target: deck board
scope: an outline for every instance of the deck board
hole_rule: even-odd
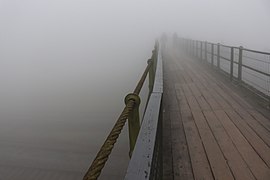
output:
[[[244,98],[216,77],[214,72],[210,72],[207,67],[175,51],[170,51],[166,53],[164,60],[165,81],[166,81],[164,89],[170,87],[167,94],[164,94],[164,98],[172,99],[169,103],[173,102],[172,111],[165,111],[170,114],[171,133],[172,163],[174,174],[174,179],[178,179],[177,173],[190,175],[181,177],[181,179],[249,179],[270,179],[270,120],[267,116],[263,115],[251,104]],[[183,157],[179,158],[179,152],[184,150]],[[182,168],[186,160],[189,168]]]

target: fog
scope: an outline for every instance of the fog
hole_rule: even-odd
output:
[[[145,68],[147,60],[151,55],[155,40],[164,32],[171,34],[175,32],[181,37],[218,42],[230,45],[241,46],[259,50],[270,51],[270,0],[204,0],[200,1],[192,0],[154,0],[138,0],[134,1],[124,0],[107,1],[97,0],[42,0],[0,0],[0,123],[0,178],[7,179],[11,173],[15,174],[12,179],[16,179],[21,176],[28,177],[36,168],[46,174],[43,179],[53,179],[50,173],[55,175],[56,179],[67,178],[66,174],[70,174],[71,179],[80,179],[124,106],[123,99],[125,95],[133,90],[137,81]],[[116,151],[111,164],[114,169],[107,168],[103,176],[115,177],[125,171],[125,167],[128,162],[128,141],[127,134],[123,134],[117,146],[120,150]],[[146,87],[143,93],[148,92]],[[124,153],[127,157],[123,159]]]

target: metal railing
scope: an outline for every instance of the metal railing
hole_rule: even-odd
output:
[[[163,77],[162,58],[160,50],[157,57],[157,60],[154,85],[152,91],[150,94],[148,103],[146,109],[142,124],[141,129],[139,133],[134,151],[128,166],[127,173],[124,180],[143,180],[162,179],[162,117],[162,106],[163,84]]]
[[[159,125],[156,127],[155,126],[149,127],[149,123],[151,123],[153,119],[153,113],[152,111],[159,112],[159,109],[161,101],[161,92],[157,93],[158,89],[160,92],[162,89],[162,84],[161,80],[162,74],[160,74],[160,70],[162,73],[162,68],[160,64],[161,63],[158,43],[156,41],[155,48],[152,52],[152,57],[148,60],[148,64],[146,68],[133,93],[128,94],[125,98],[125,103],[126,105],[108,136],[104,143],[97,154],[90,167],[84,176],[83,180],[96,180],[100,175],[102,170],[105,165],[120,134],[127,120],[128,120],[129,138],[130,148],[129,155],[131,158],[129,165],[131,168],[134,157],[138,155],[138,149],[144,149],[146,144],[141,145],[141,133],[147,133],[145,128],[152,128],[149,133],[156,138],[156,134],[153,134],[154,130],[156,133],[161,127],[160,121],[157,120]],[[149,92],[147,105],[143,119],[142,126],[139,116],[139,111],[140,99],[139,95],[146,78],[148,74],[149,78]],[[151,139],[151,144],[153,141],[155,145],[150,147],[155,148],[155,152],[157,152],[161,144],[160,141],[155,141],[155,139]],[[130,167],[125,179],[130,179],[128,175],[130,171]],[[149,113],[149,107],[157,109],[152,109]],[[148,157],[143,160],[148,162]],[[159,106],[153,106],[158,104],[159,102]],[[155,127],[156,129],[152,129]]]
[[[188,39],[180,38],[179,43],[186,52],[190,55],[210,64],[214,68],[223,73],[229,76],[231,81],[236,81],[240,84],[248,88],[257,94],[266,99],[270,102],[270,53],[248,49],[241,46],[239,47],[225,45],[218,43],[212,43],[205,41],[200,41]]]

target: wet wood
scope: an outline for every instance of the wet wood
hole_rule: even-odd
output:
[[[175,179],[182,177],[182,179],[239,179],[243,180],[250,179],[270,179],[270,121],[269,117],[261,114],[254,105],[249,103],[240,95],[223,82],[219,81],[218,77],[213,76],[214,72],[208,72],[209,69],[198,62],[187,57],[181,54],[177,51],[172,50],[168,53],[164,62],[164,69],[166,73],[164,76],[167,81],[164,88],[170,87],[168,95],[170,98],[169,104],[173,103],[172,110],[166,111],[170,116],[171,132],[172,164]],[[176,176],[180,171],[182,176]],[[180,156],[181,151],[185,152]]]

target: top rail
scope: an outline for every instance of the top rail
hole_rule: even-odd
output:
[[[205,41],[200,41],[198,42],[203,42],[209,44],[218,45],[219,44],[221,46],[229,48],[234,48],[239,49],[239,46],[226,45],[221,43],[216,43]],[[270,55],[270,52],[262,51],[255,50],[246,48],[243,48],[243,50],[247,51],[261,54]],[[186,40],[188,40],[187,38]]]
[[[234,47],[232,48],[239,48],[235,46],[223,45],[225,44],[219,44],[219,45],[225,47],[230,48]],[[216,46],[218,44],[217,42]]]
[[[266,52],[254,50],[243,48],[243,50],[255,53],[267,55],[270,55],[270,53],[268,52]]]

